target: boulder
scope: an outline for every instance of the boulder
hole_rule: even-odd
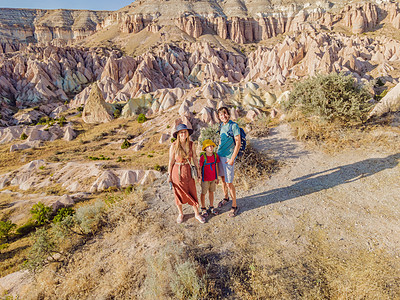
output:
[[[400,83],[399,83],[386,94],[375,106],[371,112],[370,111],[369,117],[380,117],[385,114],[391,112],[395,112],[400,111]]]
[[[72,140],[76,137],[76,133],[71,126],[67,126],[65,129],[63,139],[67,141],[71,141]]]

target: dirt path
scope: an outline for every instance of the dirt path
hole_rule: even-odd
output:
[[[269,179],[261,182],[255,187],[247,191],[238,190],[238,204],[241,208],[240,214],[235,218],[229,218],[227,213],[213,217],[203,226],[195,221],[190,207],[185,207],[185,213],[189,214],[182,226],[192,231],[192,226],[202,226],[212,238],[219,239],[218,226],[222,224],[242,232],[251,232],[255,227],[264,230],[268,233],[279,232],[276,238],[287,246],[298,247],[298,232],[317,227],[322,228],[332,241],[336,242],[344,248],[352,248],[361,246],[369,250],[383,249],[391,253],[396,253],[400,247],[400,153],[391,153],[354,149],[334,155],[330,155],[309,150],[301,143],[293,139],[288,125],[281,125],[272,129],[269,137],[250,141],[254,147],[283,162],[283,167]],[[176,209],[173,205],[173,194],[163,186],[156,192],[156,209],[165,213],[171,220],[171,226],[175,226]],[[216,199],[222,199],[220,188],[216,195]],[[228,206],[223,211],[229,211]]]

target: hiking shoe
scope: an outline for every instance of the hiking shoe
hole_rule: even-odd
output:
[[[220,208],[224,206],[230,201],[229,198],[225,198],[221,200],[218,204],[218,208]]]
[[[208,217],[209,213],[207,209],[204,207],[202,207],[201,210],[201,216],[206,217]]]
[[[215,208],[212,206],[209,207],[209,212],[214,215],[218,215],[219,214],[219,210]]]
[[[237,215],[240,209],[238,208],[240,207],[235,206],[237,207],[232,207],[229,213],[229,216],[232,217],[238,216]]]

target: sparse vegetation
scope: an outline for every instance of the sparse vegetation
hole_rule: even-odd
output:
[[[269,132],[269,125],[271,122],[271,120],[269,116],[266,116],[265,114],[260,117],[253,123],[251,124],[253,128],[251,134],[256,137],[259,138],[268,136]]]
[[[266,155],[255,150],[250,143],[248,143],[242,157],[238,157],[236,161],[236,167],[241,175],[236,177],[236,180],[243,186],[247,189],[250,188],[253,183],[258,180],[262,177],[270,175],[278,169],[279,165],[277,161],[273,159],[271,159]]]
[[[142,113],[140,114],[139,114],[137,119],[138,123],[143,123],[147,121],[147,117]]]
[[[99,157],[93,156],[89,156],[87,157],[91,160],[110,160],[110,158],[108,157],[103,156],[105,155],[99,155]]]
[[[67,121],[65,117],[63,116],[61,116],[58,120],[57,118],[57,122],[61,128],[62,127],[63,127]]]
[[[128,149],[131,145],[131,143],[126,139],[125,139],[121,146],[121,149]]]
[[[26,140],[28,137],[29,136],[25,133],[22,133],[20,137],[21,140]]]

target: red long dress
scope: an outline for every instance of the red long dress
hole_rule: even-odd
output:
[[[188,204],[193,206],[198,203],[197,193],[196,189],[195,180],[191,176],[190,165],[186,160],[179,156],[175,157],[175,162],[172,169],[171,179],[173,184],[175,197],[175,201],[177,205]],[[193,156],[192,146],[192,142],[190,140],[189,145],[189,162],[192,162]],[[179,173],[179,168],[180,170],[180,176]]]

